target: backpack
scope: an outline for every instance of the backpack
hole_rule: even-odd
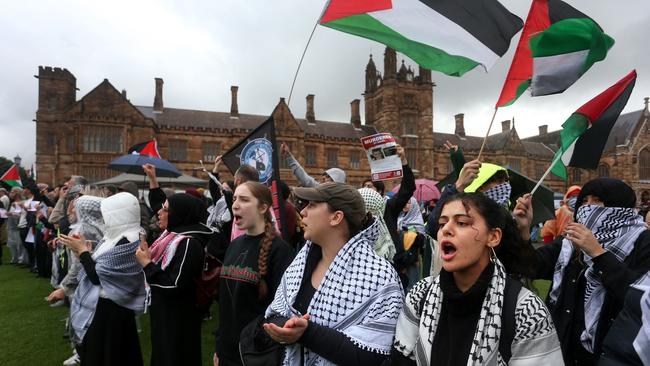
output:
[[[506,281],[504,293],[504,299],[502,315],[502,324],[499,342],[499,352],[504,362],[508,364],[511,357],[511,346],[514,339],[515,331],[515,313],[516,305],[519,293],[523,285],[521,282],[506,275]],[[424,295],[420,302],[419,310],[422,311],[426,298]]]
[[[204,258],[204,263],[203,270],[200,277],[195,280],[195,297],[196,305],[199,309],[206,310],[209,308],[213,300],[217,298],[219,286],[219,280],[222,264],[217,258],[206,252]]]

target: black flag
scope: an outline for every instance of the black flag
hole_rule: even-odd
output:
[[[266,121],[256,128],[248,135],[225,153],[223,155],[222,159],[233,175],[241,165],[250,165],[258,171],[260,183],[268,186],[271,191],[273,198],[273,209],[276,218],[279,218],[279,226],[285,239],[287,238],[284,207],[284,198],[279,187],[280,176],[277,144],[276,142],[275,127],[273,117],[269,117]]]

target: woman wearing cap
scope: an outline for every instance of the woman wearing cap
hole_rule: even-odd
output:
[[[320,365],[327,364],[350,365],[376,365],[381,363],[390,352],[397,318],[402,306],[402,290],[397,274],[388,261],[378,256],[372,249],[379,232],[379,224],[368,217],[362,197],[356,189],[347,185],[333,182],[322,184],[313,188],[295,188],[294,195],[307,204],[301,212],[304,225],[304,236],[308,240],[285,273],[274,300],[266,312],[268,322],[263,328],[275,341],[286,345],[284,365]]]
[[[235,226],[246,233],[231,242],[226,251],[219,284],[219,301],[220,321],[217,333],[215,361],[221,366],[240,365],[239,343],[241,330],[257,317],[264,314],[265,309],[271,302],[285,270],[293,258],[294,254],[293,249],[277,235],[271,220],[272,198],[269,188],[257,182],[250,181],[237,185],[232,208]]]
[[[635,211],[636,196],[631,187],[618,179],[598,178],[585,183],[577,200],[575,214],[575,223],[568,224],[562,237],[536,250],[536,278],[553,280],[548,300],[549,308],[556,326],[566,363],[581,365],[594,364],[601,352],[602,342],[614,319],[621,310],[629,285],[650,269],[650,232],[640,216]],[[530,196],[519,199],[514,213],[519,221],[521,235],[528,239],[528,226],[532,218]]]
[[[527,244],[521,239],[516,222],[508,211],[484,195],[476,193],[463,193],[451,197],[442,207],[437,238],[442,255],[443,267],[438,277],[427,277],[416,284],[406,297],[404,309],[399,317],[391,365],[508,365],[562,365],[562,357],[558,340],[549,312],[539,298],[505,274],[510,272],[525,273],[530,271],[526,258]]]
[[[122,192],[101,201],[100,205],[105,229],[103,237],[92,254],[89,252],[90,245],[83,236],[71,236],[61,235],[60,241],[74,251],[83,266],[78,275],[79,281],[70,310],[71,324],[74,331],[74,338],[82,365],[143,365],[134,314],[144,312],[145,299],[144,275],[133,254],[139,245],[140,225],[140,206],[137,198],[126,192]]]
[[[205,204],[200,199],[185,193],[178,193],[169,197],[158,212],[159,227],[164,231],[149,248],[146,242],[142,242],[135,253],[137,260],[143,268],[151,293],[150,315],[151,323],[151,340],[152,350],[151,365],[201,365],[201,309],[197,308],[195,294],[196,288],[195,281],[200,277],[204,262],[204,246],[212,232],[208,227],[202,225],[207,215]]]

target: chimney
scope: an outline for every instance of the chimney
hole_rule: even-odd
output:
[[[153,108],[154,112],[162,112],[163,110],[163,85],[164,83],[162,78],[155,78],[155,95]]]
[[[540,125],[539,127],[538,125],[539,131],[539,135],[542,136],[547,134],[548,132],[548,125]]]
[[[510,120],[506,120],[501,122],[502,126],[502,132],[506,132],[510,130],[510,125],[511,121]]]
[[[351,105],[351,122],[356,129],[360,129],[361,127],[360,110],[360,101],[359,99],[355,99],[350,103]]]
[[[126,89],[122,89],[121,94],[124,100],[127,100],[127,93]]]
[[[230,117],[233,118],[239,118],[238,107],[237,95],[238,91],[238,86],[231,86],[231,104]]]
[[[307,106],[306,113],[306,119],[308,123],[315,123],[314,102],[314,96],[313,94],[309,94],[306,98],[306,108]]]
[[[464,122],[464,115],[463,113],[459,113],[454,116],[455,118],[455,134],[459,136],[460,137],[465,137]]]

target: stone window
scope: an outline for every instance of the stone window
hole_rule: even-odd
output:
[[[597,171],[598,177],[609,177],[609,167],[605,164],[600,164],[597,169]]]
[[[327,168],[335,167],[338,167],[338,150],[334,149],[328,149],[326,150]]]
[[[45,137],[45,148],[49,150],[53,150],[56,144],[56,136],[54,133],[48,132]]]
[[[406,158],[409,165],[412,170],[417,170],[417,163],[418,159],[417,158],[417,154],[418,150],[415,148],[406,148],[405,151]]]
[[[417,127],[415,115],[411,114],[407,114],[402,116],[403,132],[404,135],[417,135]]]
[[[306,146],[305,149],[306,154],[305,155],[305,165],[308,166],[316,166],[316,147],[312,146]]]
[[[173,161],[183,161],[187,160],[187,141],[183,140],[169,140],[169,159]]]
[[[545,167],[542,165],[536,165],[535,168],[535,179],[540,179],[543,175],[545,172]],[[538,162],[537,164],[539,164]]]
[[[202,159],[205,165],[213,162],[220,153],[221,148],[221,144],[218,142],[204,142],[203,145],[203,157]]]
[[[124,153],[123,140],[123,129],[119,127],[103,126],[86,126],[83,131],[83,151],[87,153]]]
[[[66,136],[66,144],[67,152],[71,154],[74,154],[76,151],[76,139],[74,133],[71,134]]]
[[[359,169],[360,167],[360,155],[358,151],[351,151],[350,154],[350,163],[349,165],[351,169]]]
[[[289,169],[290,167],[288,163],[287,165],[286,159],[282,156],[281,152],[278,156],[279,160],[279,164],[281,169]],[[294,146],[292,142],[284,142],[287,146],[290,149],[288,150],[293,152],[293,148]],[[282,142],[280,141],[278,141],[278,149]]]
[[[582,170],[578,168],[574,168],[572,174],[573,172],[572,180],[573,184],[581,184],[582,180]]]
[[[520,159],[510,158],[508,160],[508,164],[510,167],[512,169],[517,172],[521,172],[521,161]]]
[[[639,154],[638,162],[639,176],[639,180],[650,180],[650,149],[644,148]]]
[[[413,94],[405,94],[404,97],[404,105],[408,105],[407,106],[414,104],[414,98]]]
[[[89,166],[82,166],[81,171],[81,175],[85,177],[89,182],[94,183],[108,178],[118,173],[108,171],[105,167]]]

